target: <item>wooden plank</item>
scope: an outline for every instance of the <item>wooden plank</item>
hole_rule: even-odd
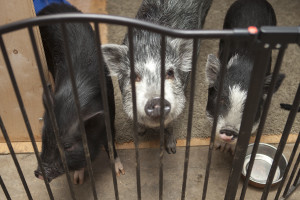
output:
[[[34,135],[37,140],[41,140],[40,133],[42,126],[42,121],[38,120],[43,117],[42,92],[42,88],[29,35],[27,29],[21,30],[6,34],[3,37],[16,78],[28,116]],[[19,142],[24,141],[30,141],[15,95],[1,52],[0,59],[0,114],[6,127],[6,128],[11,140]],[[7,1],[1,0],[0,13],[0,25],[27,18],[34,17],[35,13],[32,0],[26,0],[22,1],[14,0]],[[37,28],[34,28],[37,43],[40,53],[45,74],[47,75],[46,61],[42,49],[42,42]],[[0,134],[0,142],[4,141],[2,134]]]
[[[31,142],[13,142],[12,145],[16,153],[33,153],[33,150]],[[275,144],[279,143],[281,137],[281,133],[280,135],[263,135],[260,142],[265,143]],[[205,146],[209,145],[210,139],[211,138],[192,138],[191,141],[191,146]],[[140,143],[139,148],[143,149],[146,148],[159,148],[160,143],[159,140],[152,140],[154,141],[149,141]],[[119,149],[134,149],[135,147],[134,143],[132,142],[128,142],[130,143],[116,144],[116,148]],[[9,152],[6,143],[0,143],[0,154],[8,154]],[[298,134],[290,134],[288,138],[287,144],[288,143],[295,143],[295,142],[297,138]],[[179,147],[183,147],[187,144],[185,139],[179,139],[181,140],[177,140],[177,145],[175,145]],[[40,152],[41,150],[41,142],[37,142],[37,145]],[[250,144],[254,142],[255,138],[253,135],[250,140]]]
[[[86,1],[78,0],[69,0],[69,2],[84,13],[104,14],[107,14],[106,7],[106,0],[84,0]],[[107,35],[108,27],[107,29],[107,24],[100,24],[99,31],[100,29],[100,33],[101,43],[103,44],[107,44],[108,42]]]

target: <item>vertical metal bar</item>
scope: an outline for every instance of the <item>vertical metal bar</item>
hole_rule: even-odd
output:
[[[223,84],[225,76],[227,69],[227,62],[226,64],[229,54],[230,42],[228,39],[224,41],[224,56],[222,57],[221,64],[220,75],[220,79],[219,86],[218,84],[219,90],[217,96],[217,104],[214,113],[214,119],[212,128],[211,133],[211,138],[209,147],[207,160],[206,167],[205,181],[203,187],[202,200],[205,200],[208,186],[209,175],[213,149],[215,140],[216,128],[218,119],[218,115],[220,107],[220,100],[223,89]]]
[[[288,189],[287,194],[282,196],[281,199],[281,200],[284,199],[288,199],[291,194],[300,186],[300,182],[298,182],[300,174],[300,170],[299,168],[298,174],[293,185],[289,188]]]
[[[232,165],[232,167],[228,181],[227,187],[226,189],[225,200],[230,200],[235,199],[243,164],[251,134],[252,128],[256,114],[256,112],[252,112],[257,110],[262,93],[263,89],[265,75],[267,71],[269,60],[270,55],[271,57],[271,50],[267,44],[264,48],[262,44],[255,43],[251,48],[254,50],[256,49],[255,54],[255,58],[253,69],[251,75],[250,83],[247,97],[244,110],[241,124]]]
[[[293,179],[295,175],[296,171],[298,168],[300,160],[300,152],[299,154],[295,164],[289,179],[287,183],[284,191],[283,196],[286,196],[289,189],[291,185]],[[286,168],[284,175],[279,188],[278,189],[275,199],[278,199],[280,195],[281,190],[283,186],[285,179],[287,176],[289,170],[290,169]],[[296,153],[295,151],[294,153],[295,148],[297,152],[297,150],[299,144],[300,134],[298,135],[297,144],[297,148],[296,148],[296,144],[295,144],[292,154]],[[294,155],[291,155],[289,162],[288,167],[290,167],[293,161]]]
[[[296,186],[298,183],[300,176],[300,170],[299,168],[298,173],[294,181],[293,186]]]
[[[292,106],[292,110],[290,112],[285,126],[283,132],[282,136],[275,155],[273,161],[269,174],[263,193],[261,199],[267,199],[270,188],[273,181],[274,176],[279,162],[279,160],[283,151],[288,137],[290,132],[297,113],[300,102],[300,84],[298,84],[298,89]]]
[[[66,175],[72,199],[76,200],[73,187],[71,180],[69,171],[67,163],[63,146],[60,140],[59,131],[56,119],[54,112],[53,106],[51,102],[50,96],[50,92],[47,86],[44,73],[42,67],[42,65],[34,35],[32,27],[28,27],[29,34],[30,36],[31,42],[35,56],[36,61],[38,68],[39,73],[45,96],[46,96],[46,101],[45,103],[47,107],[47,109],[54,133],[56,142],[57,143],[60,155]]]
[[[165,81],[165,64],[166,46],[165,41],[166,43],[166,37],[163,35],[161,35],[161,77],[160,104],[160,115],[161,113],[160,122],[160,154],[159,173],[159,200],[162,200],[163,198],[163,169],[164,147],[164,122],[165,118],[164,113],[164,101]]]
[[[240,200],[244,200],[246,192],[249,180],[253,166],[258,147],[261,137],[264,127],[268,112],[271,102],[275,85],[280,69],[284,54],[285,53],[286,45],[284,45],[280,50],[278,54],[272,78],[267,96],[264,107],[261,117],[260,121],[255,140],[251,156],[247,170],[246,176],[244,182],[240,198]]]
[[[141,188],[140,167],[139,148],[139,140],[137,132],[137,113],[136,96],[135,77],[134,58],[134,53],[133,34],[133,28],[129,26],[128,29],[129,50],[130,70],[130,77],[132,90],[132,94],[133,114],[133,127],[135,148],[136,162],[136,172],[137,190],[138,200],[141,200]]]
[[[21,180],[27,195],[28,199],[33,199],[29,189],[26,181],[20,166],[15,153],[10,140],[5,127],[2,120],[1,115],[0,117],[0,127],[3,135],[5,139],[6,143],[8,147],[13,160],[16,167]]]
[[[196,80],[196,76],[197,58],[198,58],[197,53],[197,49],[199,40],[196,38],[194,38],[193,41],[193,46],[192,61],[191,66],[192,64],[191,75],[191,89],[189,106],[188,123],[187,131],[186,148],[184,165],[183,182],[182,186],[182,190],[181,199],[183,200],[185,199],[186,187],[188,170],[189,162],[190,150],[190,146],[192,127],[193,113],[194,105],[194,101]]]
[[[0,176],[0,184],[7,199],[7,200],[11,200],[11,198],[8,192],[3,180],[2,179],[1,174]]]
[[[109,108],[107,90],[106,80],[105,73],[105,66],[102,54],[101,43],[100,35],[99,30],[99,25],[96,21],[94,24],[96,36],[96,44],[99,54],[98,53],[99,69],[100,73],[99,75],[100,83],[102,94],[102,98],[104,110],[105,118],[105,122],[107,134],[108,146],[110,161],[111,168],[112,172],[113,181],[115,194],[115,198],[118,200],[119,198],[117,182],[116,173],[114,165],[115,162],[114,157],[113,142],[114,142],[112,138],[112,129],[114,129],[115,128],[110,126],[115,122],[111,123],[110,117],[111,113],[109,112]],[[114,102],[109,102],[112,103]]]
[[[80,104],[78,96],[78,92],[74,75],[73,67],[71,58],[70,54],[69,43],[67,34],[66,25],[65,23],[61,23],[61,26],[63,34],[64,48],[66,55],[68,72],[71,80],[73,95],[75,102],[75,103],[77,114],[79,121],[79,125],[80,131],[82,135],[82,141],[84,149],[86,162],[87,162],[87,166],[90,179],[91,183],[92,190],[94,198],[94,199],[98,199],[97,197],[97,193],[95,187],[95,182],[91,165],[91,162],[89,150],[87,142],[87,138],[84,125],[83,124],[83,120],[80,111]]]
[[[14,74],[8,55],[6,50],[5,45],[1,34],[0,36],[0,44],[2,51],[3,57],[5,61],[6,66],[9,74],[12,85],[14,89],[17,100],[21,111],[26,128],[32,144],[38,163],[39,166],[42,166],[42,161],[39,155],[38,149],[36,145],[35,140],[29,121],[25,107],[19,90]],[[50,187],[48,180],[45,178],[44,181],[48,193],[51,200],[53,200],[54,199],[53,194]],[[45,171],[44,171],[43,167],[41,167],[41,170],[43,177],[46,177]]]

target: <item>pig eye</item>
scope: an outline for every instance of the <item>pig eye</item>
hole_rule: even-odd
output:
[[[68,151],[69,150],[71,150],[72,146],[72,144],[67,143],[65,144],[64,145],[64,149]]]
[[[141,77],[136,73],[135,74],[135,82],[140,82],[141,81]]]
[[[168,71],[167,69],[166,75],[166,79],[173,79],[174,77],[174,70],[173,69],[169,69]]]

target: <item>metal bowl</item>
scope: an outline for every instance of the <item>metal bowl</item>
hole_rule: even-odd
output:
[[[263,143],[259,143],[258,150],[255,158],[254,163],[251,174],[249,180],[249,184],[259,188],[264,188],[265,185],[270,171],[277,148],[268,144]],[[284,155],[282,154],[280,158],[278,166],[276,170],[272,184],[272,186],[278,184],[282,179],[285,170],[287,165],[287,161]],[[247,170],[250,160],[252,151],[254,144],[249,144],[244,162],[243,167],[242,173],[243,177],[246,177]]]

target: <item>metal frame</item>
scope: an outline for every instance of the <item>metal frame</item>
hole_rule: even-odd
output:
[[[252,48],[256,48],[256,58],[252,75],[239,135],[231,171],[226,190],[225,199],[235,199],[243,163],[250,137],[250,132],[254,119],[258,105],[265,73],[269,60],[264,59],[274,48],[279,50],[270,89],[264,107],[247,173],[240,199],[244,199],[258,144],[260,140],[275,86],[275,81],[278,75],[285,50],[289,43],[300,44],[300,27],[262,27],[257,34],[250,34],[247,29],[219,30],[176,30],[134,19],[107,15],[85,14],[57,14],[59,15],[37,17],[8,24],[0,27],[0,46],[9,74],[35,153],[38,163],[45,178],[45,174],[27,115],[9,59],[2,35],[21,29],[28,29],[46,99],[46,104],[66,174],[72,199],[76,199],[69,173],[63,148],[59,139],[58,128],[50,98],[50,94],[43,73],[41,62],[32,28],[37,26],[57,23],[61,24],[64,35],[66,57],[78,115],[89,175],[94,199],[98,199],[93,174],[86,136],[80,113],[80,109],[77,91],[75,84],[72,65],[70,61],[70,54],[65,27],[65,23],[76,22],[90,22],[94,24],[99,51],[100,71],[101,88],[103,97],[105,120],[109,145],[109,154],[116,199],[119,199],[118,189],[114,167],[110,121],[107,94],[104,76],[104,63],[101,50],[101,42],[99,36],[99,23],[105,23],[124,26],[128,26],[129,50],[129,55],[131,75],[134,126],[133,130],[136,160],[136,171],[137,199],[142,199],[141,194],[139,143],[137,132],[137,121],[136,92],[134,76],[134,57],[133,28],[139,28],[161,34],[161,111],[163,114],[164,94],[164,87],[166,36],[193,39],[193,49],[191,79],[191,93],[188,111],[188,123],[181,200],[185,199],[185,195],[189,160],[195,86],[195,72],[197,65],[197,47],[200,39],[225,39],[225,57],[228,57],[228,51],[232,39],[252,41]],[[265,189],[261,199],[267,199],[273,177],[281,154],[284,148],[300,103],[300,84],[278,147]],[[215,137],[215,133],[221,93],[220,91],[217,98],[217,104],[211,135],[206,168],[205,180],[203,188],[202,199],[206,199],[212,154]],[[163,200],[163,179],[164,135],[164,116],[160,121],[160,141],[159,200]],[[5,138],[26,192],[29,199],[32,199],[31,195],[13,149],[0,115],[0,123],[1,131]],[[292,186],[290,186],[298,168],[300,160],[299,154],[296,163],[283,194],[282,199],[286,199],[300,184],[300,170],[299,170]],[[300,142],[300,136],[298,136],[285,173],[276,195],[276,199],[278,199]],[[226,67],[221,67],[221,79],[219,87],[223,89],[223,82],[226,72]],[[52,192],[47,179],[44,180],[50,199],[54,199]],[[10,199],[8,192],[0,175],[0,182],[7,199]],[[220,62],[225,64],[225,59]]]

